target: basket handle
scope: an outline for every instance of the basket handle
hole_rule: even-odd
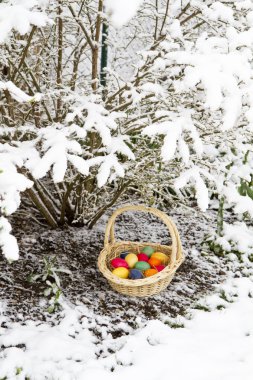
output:
[[[173,265],[178,257],[177,257],[182,248],[180,239],[178,231],[173,221],[163,212],[157,209],[140,205],[129,205],[118,209],[114,212],[108,221],[106,228],[105,234],[104,245],[105,246],[111,243],[113,244],[115,241],[115,234],[114,230],[115,222],[116,218],[121,214],[128,211],[139,211],[151,213],[159,218],[164,222],[168,229],[170,233],[172,239],[172,243],[171,264]]]

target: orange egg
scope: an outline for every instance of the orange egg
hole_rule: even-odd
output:
[[[154,275],[158,273],[159,272],[155,269],[147,269],[146,271],[145,269],[144,275],[145,277],[149,277]]]
[[[162,264],[162,263],[159,259],[154,257],[155,258],[150,258],[148,261],[148,262],[150,265],[150,266],[154,268],[155,267]]]

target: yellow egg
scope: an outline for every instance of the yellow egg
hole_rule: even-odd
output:
[[[164,253],[160,252],[156,252],[152,254],[151,257],[151,258],[155,258],[159,260],[164,264],[167,264],[169,260],[168,255],[167,257]]]
[[[127,279],[129,275],[129,270],[123,267],[119,267],[115,269],[111,272],[118,277],[123,279]]]
[[[130,253],[125,257],[125,260],[127,263],[129,267],[129,268],[133,268],[138,261],[138,258],[136,254]]]

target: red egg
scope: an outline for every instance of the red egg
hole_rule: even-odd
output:
[[[123,259],[116,257],[118,258],[113,258],[115,259],[111,260],[111,265],[114,269],[115,268],[123,267],[128,269],[129,267],[126,261]]]
[[[146,254],[142,253],[141,253],[137,255],[138,259],[138,261],[143,261],[148,262],[149,258]]]
[[[158,272],[162,271],[165,267],[164,265],[159,265],[155,266],[155,270],[156,268]]]

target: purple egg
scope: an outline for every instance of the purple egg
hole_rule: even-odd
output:
[[[132,269],[131,271],[130,269],[130,276],[129,274],[130,279],[134,280],[138,279],[142,279],[143,277],[143,275],[141,271],[136,269]]]

